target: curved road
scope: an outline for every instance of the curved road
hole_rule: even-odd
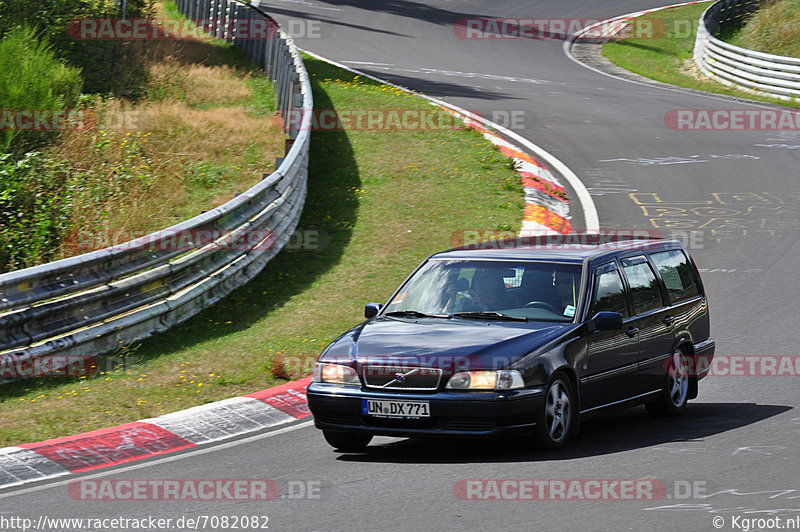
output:
[[[691,250],[704,272],[718,356],[778,356],[798,354],[793,337],[797,324],[800,207],[800,132],[687,132],[667,129],[663,116],[672,109],[756,109],[760,106],[627,82],[598,74],[568,59],[559,40],[464,40],[452,28],[457,19],[473,17],[564,18],[607,18],[655,6],[652,0],[542,0],[538,1],[412,0],[271,0],[261,3],[283,23],[308,35],[297,39],[302,48],[480,113],[508,126],[558,157],[584,181],[596,202],[602,228],[696,231]],[[82,501],[71,498],[63,480],[0,494],[1,515],[81,517],[216,515],[268,515],[270,530],[715,530],[713,519],[721,516],[723,531],[746,519],[800,516],[799,440],[800,431],[798,377],[710,377],[701,383],[700,395],[681,418],[654,421],[639,407],[585,423],[579,436],[562,452],[537,453],[516,442],[442,442],[376,438],[366,455],[335,454],[308,421],[224,445],[116,468],[91,477],[104,479],[265,478],[276,480],[285,494],[311,490],[312,497],[282,498],[267,502]],[[460,479],[657,479],[667,490],[659,500],[619,501],[607,492],[604,500],[516,501],[460,500],[453,491]],[[577,202],[571,203],[577,227],[581,226]]]

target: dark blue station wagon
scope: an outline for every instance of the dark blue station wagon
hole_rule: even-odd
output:
[[[483,437],[515,433],[533,433],[542,448],[560,448],[577,429],[581,416],[611,407],[643,404],[655,415],[678,415],[698,393],[698,381],[705,376],[716,347],[709,335],[709,311],[703,285],[694,262],[680,242],[653,240],[570,246],[506,246],[451,249],[430,256],[406,279],[385,305],[369,303],[364,310],[367,320],[333,341],[319,357],[306,396],[316,424],[332,447],[348,452],[363,450],[375,435],[407,437]]]

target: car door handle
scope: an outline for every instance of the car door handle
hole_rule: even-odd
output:
[[[668,326],[673,324],[676,318],[674,316],[670,316],[668,315],[664,317],[663,322],[664,324]]]
[[[631,327],[626,330],[626,335],[632,338],[638,334],[639,332],[639,328],[635,327]]]

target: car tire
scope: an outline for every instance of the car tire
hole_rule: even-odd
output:
[[[668,361],[667,368],[661,392],[656,400],[646,403],[644,407],[653,415],[659,417],[668,417],[680,415],[685,409],[688,402],[690,383],[690,361],[682,349],[676,349]]]
[[[539,415],[537,422],[537,442],[540,448],[547,450],[557,449],[564,446],[576,427],[577,405],[571,382],[563,374],[557,374],[549,385],[545,394],[545,403]]]
[[[371,441],[373,436],[369,434],[352,433],[331,431],[323,430],[324,439],[333,447],[338,450],[346,452],[359,452],[364,450]]]

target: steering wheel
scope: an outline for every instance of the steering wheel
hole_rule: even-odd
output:
[[[534,300],[536,301],[531,301],[524,305],[524,308],[543,308],[555,314],[560,314],[557,308],[553,305],[547,302]]]
[[[481,310],[482,304],[482,299],[478,293],[470,289],[459,292],[462,296],[461,305],[465,311],[472,311]]]

